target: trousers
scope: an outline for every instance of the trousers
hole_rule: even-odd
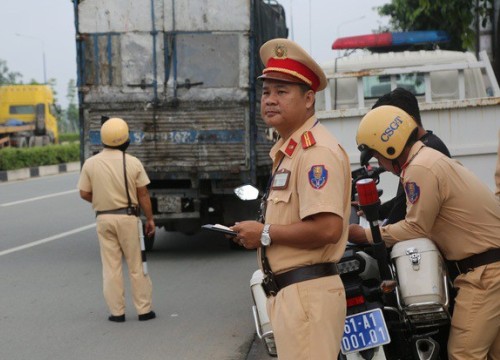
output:
[[[274,334],[279,360],[336,360],[339,352],[343,333],[346,314],[346,303],[344,286],[338,275],[333,275],[296,283],[288,286],[279,291],[276,296],[268,298],[267,308]]]
[[[458,276],[455,280],[454,285],[458,292],[455,302],[448,345],[448,354],[450,360],[500,360],[500,262],[481,266]]]
[[[112,315],[118,316],[125,313],[125,294],[122,264],[124,256],[127,265],[131,287],[133,303],[138,314],[140,315],[150,312],[152,308],[152,283],[150,277],[143,273],[140,243],[139,239],[138,220],[136,216],[104,214],[98,216],[96,220],[97,233],[99,241],[102,265],[103,287],[104,298]]]

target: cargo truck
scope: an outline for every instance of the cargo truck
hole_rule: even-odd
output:
[[[51,88],[46,85],[0,85],[0,148],[5,146],[22,147],[28,147],[37,146],[58,143],[57,113]]]
[[[233,195],[233,189],[244,183],[253,183],[265,188],[271,164],[268,154],[272,141],[266,137],[265,126],[259,114],[260,89],[255,80],[262,68],[258,52],[261,44],[271,38],[287,36],[284,9],[274,1],[244,0],[177,1],[173,0],[140,0],[125,2],[118,0],[74,0],[76,35],[82,161],[102,149],[99,133],[101,116],[122,117],[130,127],[131,143],[127,151],[141,160],[151,180],[149,189],[152,200],[155,223],[167,230],[195,234],[204,223],[233,224],[236,220],[256,218],[258,203],[243,204]],[[150,238],[146,242],[146,248],[151,249],[155,240]]]

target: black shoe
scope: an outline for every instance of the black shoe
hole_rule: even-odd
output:
[[[154,311],[150,311],[150,312],[144,314],[138,315],[138,320],[141,321],[145,321],[156,318],[156,315]]]
[[[111,314],[108,318],[109,321],[116,322],[125,322],[125,316],[124,314],[122,315],[116,316],[112,315]]]

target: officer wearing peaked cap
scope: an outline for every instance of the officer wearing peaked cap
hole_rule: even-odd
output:
[[[136,158],[124,153],[129,144],[129,131],[127,123],[121,118],[112,118],[105,121],[101,128],[101,138],[104,148],[102,152],[87,159],[83,165],[78,185],[82,199],[92,203],[93,208],[96,212],[97,233],[99,240],[103,270],[103,290],[105,299],[111,314],[108,319],[114,322],[125,322],[125,304],[122,265],[122,254],[127,263],[134,303],[140,321],[150,320],[156,317],[155,313],[151,310],[152,304],[152,285],[149,275],[143,272],[138,223],[138,203],[146,216],[146,233],[149,237],[154,234],[155,228],[149,194],[146,186],[150,181],[140,161]]]
[[[350,168],[348,156],[338,142],[316,118],[314,106],[316,93],[326,87],[327,81],[324,73],[318,64],[295,42],[285,39],[274,39],[265,43],[260,50],[261,59],[265,66],[263,73],[259,78],[262,82],[261,115],[267,125],[276,129],[280,137],[269,153],[274,163],[264,201],[262,221],[243,221],[232,227],[238,234],[234,241],[249,249],[258,249],[258,258],[265,276],[263,285],[268,298],[267,306],[280,359],[337,359],[344,327],[346,308],[345,292],[336,265],[343,253],[347,241],[350,206]]]

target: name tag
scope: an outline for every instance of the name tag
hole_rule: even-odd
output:
[[[291,172],[290,171],[285,169],[281,169],[275,173],[272,184],[271,189],[278,190],[282,190],[287,188]]]

